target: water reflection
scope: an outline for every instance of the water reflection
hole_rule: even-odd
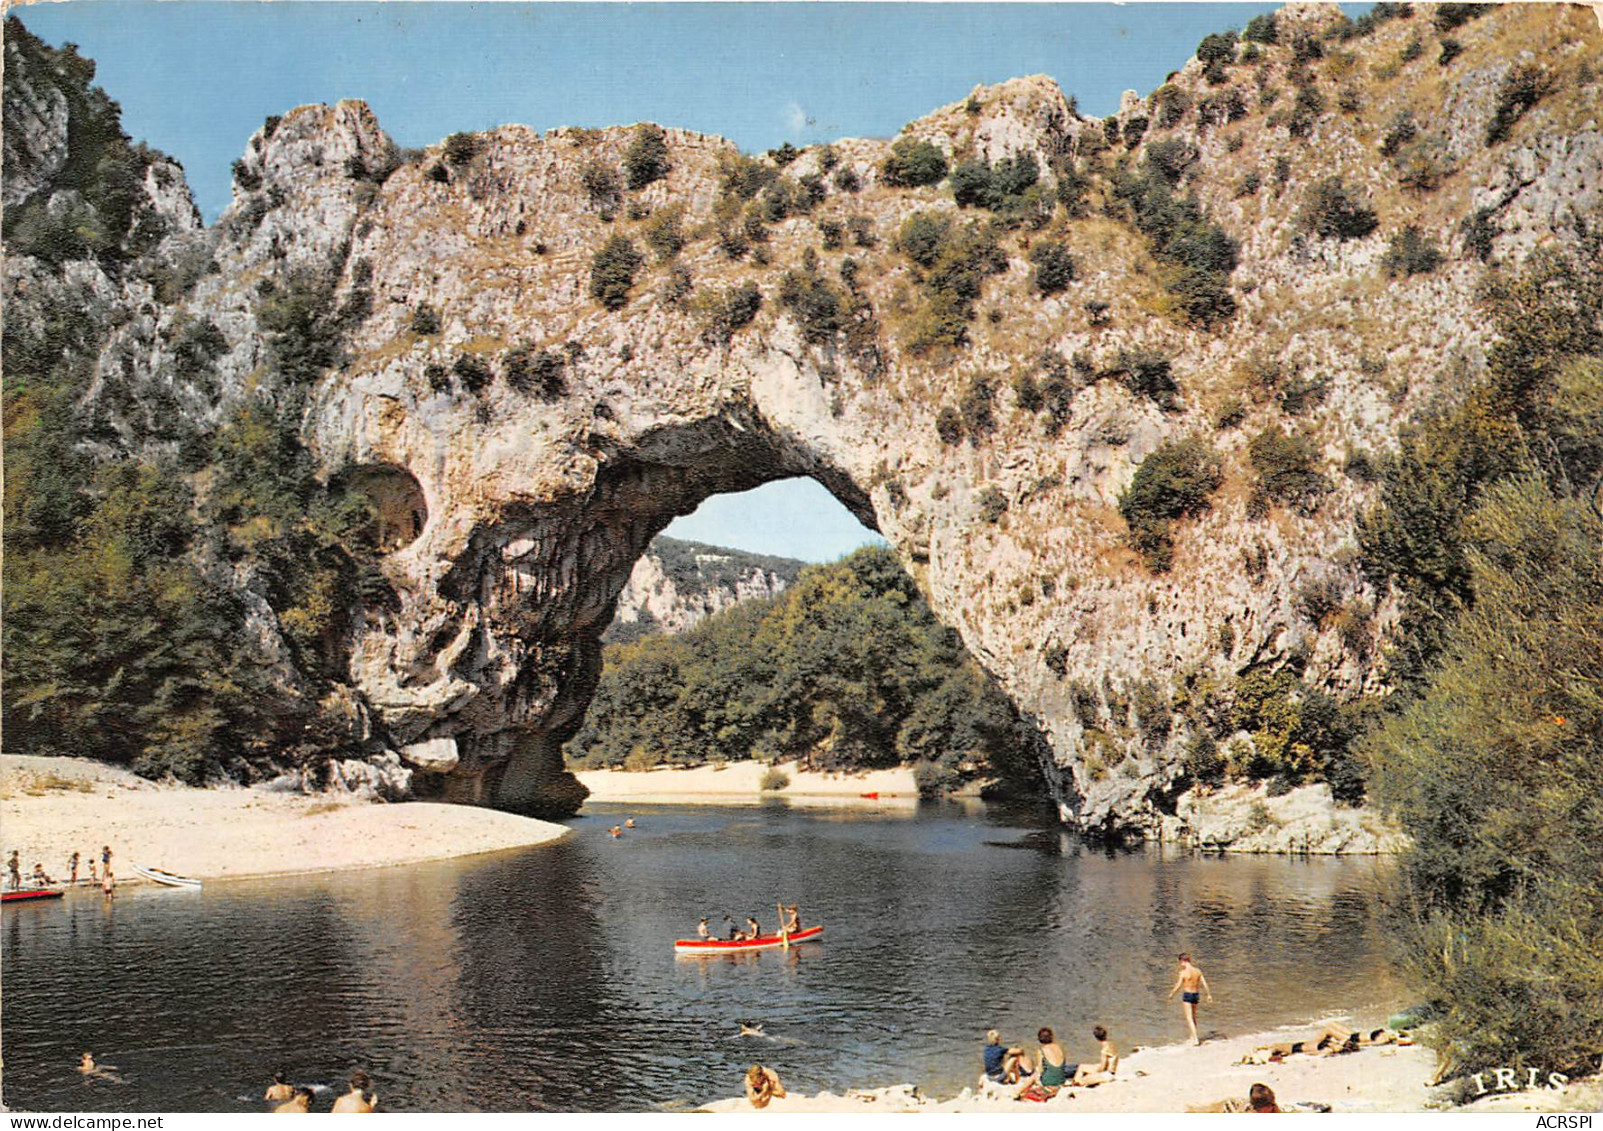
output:
[[[372,1071],[387,1109],[612,1110],[675,1108],[738,1091],[739,1071],[756,1058],[777,1065],[791,1087],[811,1090],[912,1080],[953,1092],[975,1073],[981,1032],[994,1025],[1017,1040],[1050,1023],[1073,1054],[1090,1054],[1089,1026],[1104,1022],[1125,1045],[1177,1040],[1185,1033],[1177,1007],[1165,1000],[1179,949],[1197,954],[1218,1001],[1202,1013],[1205,1027],[1234,1033],[1345,1009],[1373,1018],[1399,996],[1386,968],[1376,901],[1385,873],[1369,861],[1177,858],[1090,850],[1029,814],[925,807],[910,814],[681,807],[637,811],[641,827],[618,841],[604,835],[627,811],[598,805],[565,843],[468,861],[281,881],[211,885],[203,894],[128,889],[109,905],[92,895],[5,910],[5,1102],[18,1108],[255,1110],[272,1068],[283,1064],[296,1080],[336,1083],[356,1065]],[[826,924],[823,940],[781,952],[682,960],[670,948],[702,915],[773,920],[775,899],[800,901],[805,922]],[[85,1086],[71,1067],[84,1047],[123,1069],[126,1084]],[[766,1037],[739,1037],[739,1020],[764,1021]]]

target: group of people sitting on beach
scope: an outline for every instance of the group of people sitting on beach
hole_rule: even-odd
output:
[[[92,853],[88,862],[88,883],[101,885],[108,895],[113,890],[112,851],[108,845],[101,849],[99,871]],[[14,891],[24,887],[19,850],[13,850],[7,861],[9,888]],[[28,881],[33,889],[53,887],[58,881],[45,872],[42,862],[36,861]],[[80,881],[80,863],[83,855],[75,850],[65,864],[68,875],[65,884],[75,887]]]
[[[285,1070],[274,1072],[274,1079],[264,1095],[264,1101],[275,1104],[273,1113],[309,1113],[315,1094],[314,1088],[303,1085],[292,1085],[287,1082]],[[372,1113],[379,1106],[377,1093],[371,1090],[371,1080],[365,1071],[357,1070],[349,1077],[349,1091],[335,1100],[331,1109],[332,1113]]]
[[[994,1029],[987,1032],[983,1055],[984,1071],[981,1081],[982,1088],[994,1085],[1013,1086],[1022,1085],[1015,1099],[1041,1102],[1054,1097],[1063,1087],[1094,1086],[1113,1080],[1120,1058],[1105,1026],[1095,1025],[1091,1033],[1100,1045],[1096,1063],[1069,1063],[1051,1028],[1043,1027],[1038,1031],[1039,1053],[1033,1061],[1024,1048],[1004,1046],[999,1032]]]
[[[753,941],[764,937],[759,921],[754,917],[748,916],[743,928],[730,916],[726,914],[724,919],[729,925],[726,941]],[[780,925],[776,934],[783,936],[796,934],[802,930],[798,905],[784,906]],[[707,916],[699,919],[697,933],[699,938],[710,940],[715,939]]]

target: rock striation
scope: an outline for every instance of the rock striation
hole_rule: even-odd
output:
[[[30,318],[40,288],[98,288],[124,316],[108,320],[90,400],[119,434],[157,392],[195,427],[215,428],[246,401],[293,413],[325,476],[364,474],[390,534],[380,567],[394,600],[356,610],[343,681],[316,703],[377,757],[405,761],[414,794],[539,814],[570,812],[584,796],[560,758],[599,678],[601,640],[655,535],[710,495],[810,475],[894,547],[930,602],[1050,742],[1049,781],[1064,820],[1091,832],[1206,830],[1204,813],[1176,811],[1189,726],[1179,701],[1209,682],[1294,663],[1305,679],[1343,697],[1385,689],[1384,646],[1397,609],[1358,569],[1354,523],[1376,488],[1342,468],[1391,449],[1401,428],[1476,370],[1489,339],[1474,298],[1488,267],[1460,225],[1478,214],[1492,265],[1569,240],[1603,197],[1603,89],[1584,62],[1603,42],[1589,11],[1508,4],[1458,30],[1458,58],[1407,57],[1410,38],[1430,34],[1428,4],[1348,44],[1335,6],[1295,5],[1280,12],[1281,44],[1213,82],[1193,59],[1150,98],[1129,97],[1110,120],[1085,118],[1052,80],[1037,76],[986,87],[905,127],[954,162],[1033,157],[1049,206],[1069,161],[1178,160],[1183,188],[1240,247],[1231,318],[1206,328],[1178,318],[1147,238],[1105,210],[1006,225],[960,345],[919,344],[925,270],[899,251],[898,230],[916,211],[967,222],[949,187],[886,184],[887,141],[851,139],[804,151],[782,170],[806,202],[745,201],[741,186],[779,174],[775,158],[743,158],[729,141],[680,129],[664,130],[661,176],[635,176],[644,131],[501,128],[402,153],[362,102],[294,108],[256,132],[236,166],[234,201],[203,231],[172,166],[149,167],[149,208],[169,218],[172,260],[201,244],[210,263],[180,294],[7,257],[7,319]],[[1209,509],[1177,525],[1172,568],[1154,574],[1131,549],[1117,505],[1141,462],[1168,441],[1197,436],[1220,457],[1224,480]],[[275,364],[262,296],[317,285],[344,317],[337,360],[306,382]],[[1254,508],[1250,437],[1284,425],[1313,445],[1326,488],[1313,505]],[[63,144],[59,109],[39,83],[17,142],[7,121],[7,200],[49,191]],[[1374,233],[1345,241],[1308,235],[1297,220],[1310,188],[1334,176],[1368,200],[1380,217]],[[1494,145],[1483,137],[1506,75],[1534,60],[1562,80]],[[1408,188],[1380,148],[1403,113],[1432,144],[1433,186]],[[1389,236],[1412,223],[1446,248],[1438,271],[1390,278],[1381,266]],[[175,376],[180,330],[203,319],[223,338],[206,388]],[[255,647],[280,670],[287,700],[315,695],[287,658],[271,607],[254,600]],[[1157,400],[1118,378],[1120,360],[1144,351],[1168,360],[1175,395]],[[1031,246],[1050,237],[1068,245],[1076,266],[1063,289],[1039,288]],[[605,288],[596,253],[621,236],[638,255],[621,290]],[[1300,597],[1313,586],[1373,615],[1342,625]],[[1016,379],[1046,369],[1062,382],[1048,419]],[[1254,372],[1306,376],[1301,397],[1252,396]],[[821,287],[838,299],[838,324],[821,327],[806,298]],[[1317,113],[1288,115],[1291,88],[1314,90]],[[745,324],[731,314],[748,282],[761,297]],[[956,443],[940,427],[943,408],[973,424]],[[1136,717],[1137,689],[1151,688],[1163,711]],[[1298,37],[1326,44],[1315,61],[1292,57]]]

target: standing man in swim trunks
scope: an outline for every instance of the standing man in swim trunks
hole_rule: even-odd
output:
[[[1182,993],[1183,1008],[1193,1045],[1201,1045],[1196,1023],[1197,1008],[1202,994],[1206,992],[1209,1005],[1213,1003],[1211,991],[1201,970],[1193,964],[1189,953],[1181,953],[1179,957],[1179,968],[1177,980],[1168,996],[1171,1000],[1176,992]]]

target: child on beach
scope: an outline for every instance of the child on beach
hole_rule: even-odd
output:
[[[9,881],[10,887],[14,890],[21,889],[22,881],[20,869],[19,852],[15,849],[8,859]]]
[[[1196,1023],[1197,1008],[1202,993],[1206,992],[1209,1004],[1213,1002],[1211,991],[1201,970],[1193,964],[1189,952],[1178,955],[1179,967],[1177,981],[1167,996],[1172,999],[1176,992],[1181,992],[1184,1012],[1193,1045],[1201,1045]]]
[[[747,1098],[753,1107],[759,1109],[765,1108],[774,1099],[784,1097],[787,1093],[777,1073],[773,1069],[754,1063],[747,1071],[745,1079],[745,1089]]]
[[[1018,1084],[1022,1078],[1032,1074],[1033,1066],[1021,1047],[1003,1047],[999,1031],[992,1029],[987,1032],[983,1058],[986,1079],[996,1083]]]

